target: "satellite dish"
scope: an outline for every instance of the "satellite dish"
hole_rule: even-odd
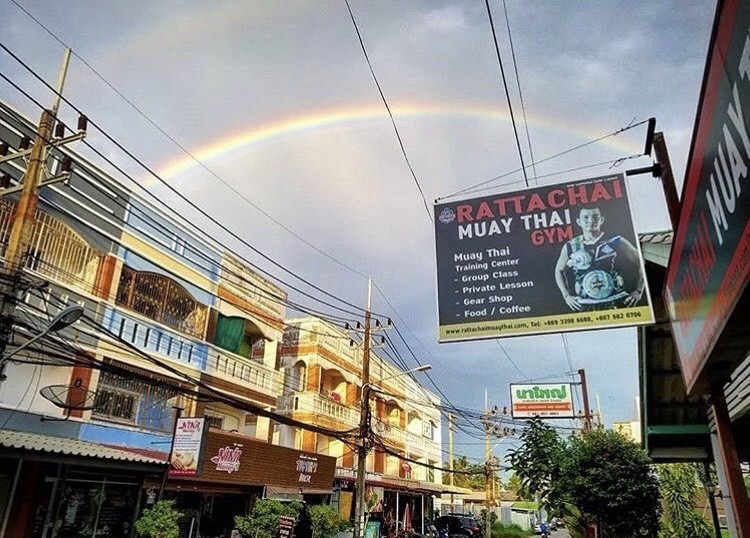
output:
[[[94,409],[97,392],[82,387],[79,379],[72,385],[51,385],[42,388],[39,392],[41,396],[57,407],[66,410],[65,418],[61,419],[42,417],[41,420],[46,421],[67,420],[70,416],[71,411],[75,410],[82,411]]]

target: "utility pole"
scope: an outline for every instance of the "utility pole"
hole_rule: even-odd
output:
[[[64,160],[61,167],[62,173],[56,176],[47,178],[45,167],[49,149],[85,137],[86,118],[81,117],[78,124],[79,132],[66,138],[61,125],[54,129],[56,118],[70,57],[70,49],[66,49],[58,80],[58,92],[51,109],[42,112],[32,147],[20,147],[18,151],[8,154],[9,145],[3,141],[0,163],[28,157],[25,173],[20,184],[13,187],[9,186],[9,177],[3,181],[3,187],[0,191],[0,196],[17,192],[21,192],[11,223],[10,236],[0,280],[0,357],[4,356],[6,347],[11,339],[14,315],[19,293],[24,289],[23,269],[32,239],[40,187],[69,179],[70,159]],[[0,366],[0,383],[4,380],[6,363],[2,362]]]
[[[485,538],[491,538],[491,508],[493,504],[493,481],[491,440],[490,436],[491,432],[490,419],[490,410],[488,406],[487,392],[485,389],[485,415],[484,419],[485,433],[485,459],[486,463],[485,496]]]
[[[368,292],[367,309],[365,313],[362,365],[362,386],[360,402],[359,442],[357,456],[356,497],[354,538],[363,538],[365,530],[366,506],[366,463],[370,431],[369,378],[370,343],[371,305],[372,295],[372,281],[368,278]]]
[[[453,414],[448,412],[448,440],[449,460],[448,464],[449,474],[449,485],[454,487],[454,463],[453,440]],[[454,494],[451,490],[450,497],[451,512],[455,511],[454,510]]]
[[[587,387],[585,371],[584,369],[579,369],[578,372],[582,389],[582,394],[584,410],[584,431],[588,431],[591,430],[592,422],[591,412],[589,404],[588,392]]]

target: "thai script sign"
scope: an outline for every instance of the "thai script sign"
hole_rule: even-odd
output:
[[[710,48],[681,200],[681,212],[670,259],[664,295],[688,393],[696,393],[696,386],[701,380],[702,392],[707,392],[708,376],[702,376],[717,350],[722,357],[715,357],[730,366],[746,356],[750,344],[746,339],[746,321],[734,324],[738,330],[728,351],[715,349],[750,278],[750,187],[747,182],[750,160],[750,3],[730,0],[721,2]]]
[[[318,461],[316,457],[303,454],[302,453],[296,463],[296,469],[299,473],[299,483],[310,483],[314,474],[315,474],[318,468]]]
[[[558,384],[510,384],[511,398],[511,414],[513,418],[531,418],[535,417],[550,418],[575,418],[572,401],[572,385],[568,382]]]
[[[169,476],[196,476],[200,467],[203,446],[207,430],[204,418],[189,417],[191,418],[179,418],[176,423],[176,427],[174,432],[169,471]]]
[[[635,236],[625,181],[620,174],[435,205],[439,332],[441,342],[633,325],[651,323],[654,319],[644,273],[640,246]]]

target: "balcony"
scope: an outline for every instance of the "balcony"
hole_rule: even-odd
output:
[[[419,450],[425,454],[435,455],[440,453],[440,445],[431,439],[415,433],[378,421],[374,428],[376,432],[383,436],[385,439],[395,443],[406,448]]]
[[[356,427],[359,422],[360,414],[358,410],[320,394],[313,392],[299,392],[292,394],[283,396],[278,399],[277,409],[280,413],[288,415],[295,413],[307,413],[322,416],[351,427]]]
[[[274,397],[278,394],[277,389],[280,382],[279,373],[249,359],[226,352],[220,352],[210,349],[205,369],[205,373],[225,378],[246,388]]]

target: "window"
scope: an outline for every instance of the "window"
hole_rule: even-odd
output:
[[[105,389],[98,389],[93,412],[99,417],[130,422],[135,422],[138,400],[138,395],[123,391]]]
[[[207,414],[205,415],[206,423],[209,425],[207,426],[219,429],[223,429],[224,418],[220,416],[216,416]]]
[[[174,411],[168,401],[177,395],[177,389],[163,379],[154,379],[150,381],[128,378],[107,372],[101,372],[93,412],[93,417],[101,420],[132,424],[143,428],[166,432],[172,431],[174,416]]]

